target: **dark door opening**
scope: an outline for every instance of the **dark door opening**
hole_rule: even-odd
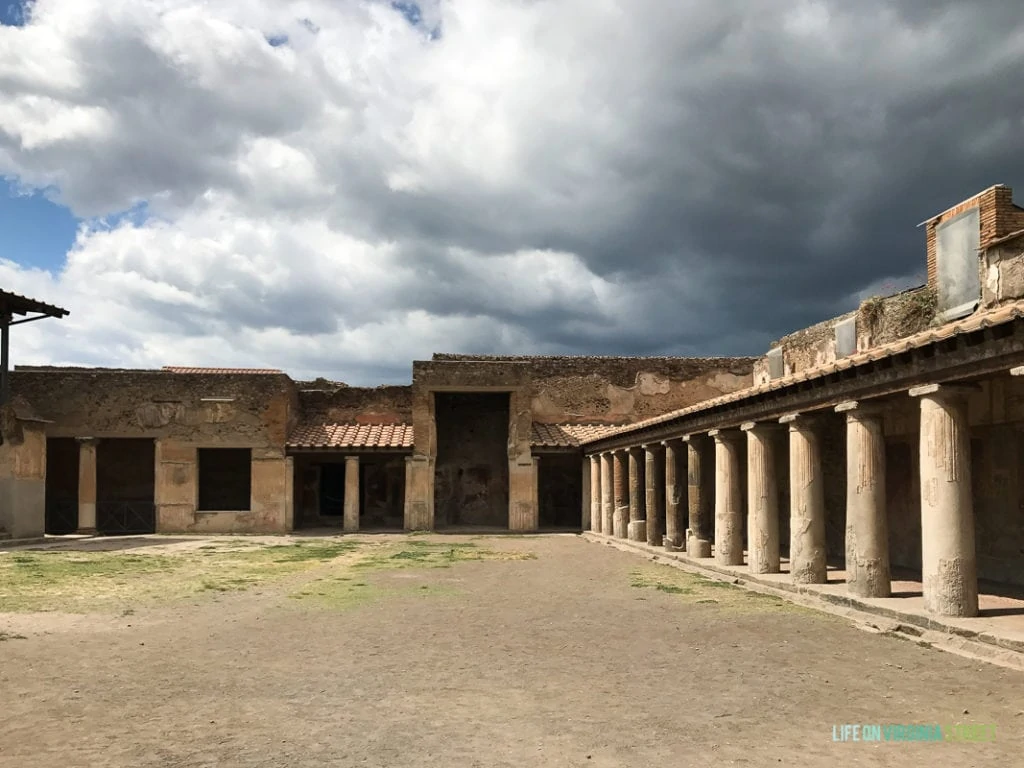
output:
[[[72,438],[48,438],[46,442],[45,511],[45,533],[58,535],[74,533],[78,528],[79,449],[77,441]]]
[[[439,528],[458,526],[508,527],[509,491],[508,448],[510,400],[509,393],[435,393],[435,412],[437,439],[437,456],[435,468],[435,526]]]
[[[402,529],[404,525],[405,463],[404,457],[394,458],[376,458],[362,457],[360,461],[360,528],[364,530],[381,529]]]
[[[577,531],[581,530],[582,520],[582,481],[581,456],[573,454],[568,455],[542,455],[538,463],[538,480],[539,526],[543,529],[567,529]]]
[[[155,485],[155,442],[151,439],[101,439],[97,446],[97,489],[96,524],[98,533],[108,535],[154,533],[156,528],[154,495]]]
[[[344,511],[345,479],[345,463],[326,463],[321,465],[320,470],[319,505],[319,517],[335,517],[341,519]]]

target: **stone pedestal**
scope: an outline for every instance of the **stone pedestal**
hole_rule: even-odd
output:
[[[713,430],[709,433],[715,441],[715,462],[716,472],[715,495],[715,558],[717,563],[723,565],[743,565],[742,517],[743,511],[742,480],[740,462],[742,433],[730,431]]]
[[[891,584],[886,499],[886,468],[884,436],[881,416],[876,407],[862,405],[856,402],[846,402],[835,407],[837,412],[847,414],[847,493],[845,559],[848,592],[865,597],[888,597],[891,593]]]
[[[614,508],[613,485],[614,470],[613,465],[613,457],[611,453],[605,453],[600,456],[601,471],[602,525],[602,534],[612,536],[614,532]]]
[[[944,616],[972,617],[978,615],[978,593],[974,519],[971,489],[971,464],[970,439],[965,388],[931,385],[912,389],[909,394],[920,398],[920,454],[923,598],[926,610]]]
[[[821,462],[821,446],[814,422],[805,415],[791,415],[780,418],[780,423],[788,424],[789,432],[790,507],[790,564],[791,578],[794,583],[827,583],[827,558],[825,518],[824,483]]]
[[[613,536],[624,539],[628,537],[629,510],[629,495],[628,491],[629,479],[628,456],[627,451],[623,450],[613,451],[613,497],[614,507]]]
[[[646,539],[647,545],[661,547],[664,533],[661,520],[665,512],[665,484],[660,445],[644,445],[645,459],[645,479]]]
[[[780,572],[780,559],[778,493],[775,465],[773,437],[778,428],[773,424],[746,423],[741,427],[747,436],[748,495],[748,564],[750,572],[759,574]]]
[[[679,441],[663,441],[664,453],[666,524],[664,536],[664,547],[670,550],[680,550],[686,546],[685,532],[686,528],[684,491],[685,485],[685,468],[682,464],[681,457],[685,449]]]
[[[590,530],[594,533],[602,533],[602,509],[601,486],[601,464],[600,457],[596,455],[592,455],[588,459],[590,467],[590,482],[589,486],[590,498]]]
[[[688,554],[693,557],[708,558],[712,557],[711,525],[714,509],[711,490],[704,482],[705,463],[713,460],[707,456],[711,448],[709,439],[702,435],[693,434],[684,438],[687,446],[687,495],[688,532],[686,545]]]
[[[345,460],[343,515],[343,531],[348,532],[357,532],[359,528],[360,505],[359,458],[355,456],[348,456]]]
[[[629,487],[629,515],[628,538],[633,541],[646,541],[645,526],[638,525],[646,522],[646,513],[645,496],[646,490],[644,454],[640,448],[633,448],[628,451]]]
[[[93,438],[81,438],[78,440],[79,448],[78,522],[78,534],[95,534],[97,523],[97,450],[98,440]]]

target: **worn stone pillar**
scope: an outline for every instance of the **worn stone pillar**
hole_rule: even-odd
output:
[[[628,486],[629,482],[628,459],[628,452],[624,450],[613,451],[613,482],[614,514],[613,529],[615,537],[625,539],[628,534],[629,510],[629,499]]]
[[[666,528],[663,539],[666,550],[679,550],[685,547],[685,538],[686,526],[683,494],[685,479],[685,468],[681,466],[681,456],[685,449],[679,441],[669,440],[662,443],[664,450],[664,467],[665,481],[664,486],[666,517]]]
[[[643,454],[640,448],[632,448],[628,450],[629,481],[629,518],[627,534],[631,541],[646,541],[645,480],[645,470]]]
[[[613,455],[609,452],[601,454],[600,458],[601,466],[602,521],[602,534],[612,536],[614,532],[614,497],[613,493],[614,477]]]
[[[710,445],[708,438],[701,435],[693,434],[685,437],[687,448],[687,493],[688,533],[686,542],[687,552],[691,557],[708,558],[712,557],[712,545],[710,526],[715,509],[710,488],[706,487],[703,477],[706,453]]]
[[[600,455],[591,455],[587,460],[590,464],[590,482],[589,486],[591,515],[590,520],[590,530],[594,533],[602,533],[602,511],[601,464]]]
[[[926,610],[944,616],[972,617],[978,615],[978,592],[973,505],[971,483],[971,449],[966,397],[969,390],[963,387],[933,384],[909,390],[912,397],[920,397],[920,456],[923,596]]]
[[[78,534],[95,534],[97,522],[97,451],[98,439],[92,438],[79,438],[79,474],[78,497]]]
[[[835,410],[847,416],[847,484],[845,562],[848,592],[863,597],[887,597],[891,595],[891,585],[886,498],[886,461],[882,417],[877,408],[851,401],[839,404]]]
[[[820,441],[810,417],[799,414],[791,414],[781,418],[780,423],[789,425],[790,519],[790,572],[793,583],[827,583],[827,558],[825,518],[824,483],[822,472]]]
[[[665,512],[665,486],[662,451],[660,444],[649,444],[643,446],[645,453],[645,482],[646,540],[649,546],[662,547],[664,533],[661,519]]]
[[[591,495],[590,491],[591,487],[591,462],[589,458],[584,456],[581,463],[581,530],[584,531],[590,530],[591,526]]]
[[[345,460],[343,515],[343,531],[348,532],[357,532],[359,528],[360,501],[359,456],[347,456]]]
[[[773,437],[778,428],[773,424],[748,422],[740,428],[747,434],[747,460],[748,474],[747,497],[748,564],[751,574],[780,573],[780,546],[778,496],[778,485],[776,476]]]
[[[713,437],[715,444],[716,487],[715,496],[715,554],[716,562],[723,565],[743,565],[742,517],[743,509],[742,482],[740,460],[742,433],[733,431],[713,430],[709,434]]]

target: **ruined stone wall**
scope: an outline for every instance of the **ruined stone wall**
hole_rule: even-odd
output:
[[[29,538],[43,535],[45,528],[45,506],[46,438],[43,424],[36,421],[27,421],[17,418],[14,407],[7,405],[0,412],[0,432],[3,436],[3,443],[0,447],[0,528],[15,538]]]
[[[981,259],[982,308],[990,309],[1006,302],[1024,298],[1024,236],[983,251]]]
[[[854,316],[852,312],[816,324],[788,335],[772,345],[772,349],[782,347],[784,375],[788,375],[836,361],[835,325]]]
[[[860,306],[857,313],[857,350],[864,351],[915,334],[927,329],[932,323],[936,314],[936,295],[934,289],[922,285],[922,287],[887,297],[876,297],[865,300]]]
[[[485,365],[503,362],[520,366],[529,381],[532,417],[534,421],[545,423],[626,423],[638,421],[724,394],[751,386],[754,358],[587,357],[487,357],[436,354],[433,363],[447,363],[453,371],[461,371],[474,381],[487,370]],[[414,368],[414,383],[416,366],[431,366],[431,363],[415,363]]]
[[[286,438],[296,419],[296,395],[290,379],[285,375],[245,374],[183,374],[154,371],[100,369],[16,368],[11,381],[15,393],[30,393],[36,410],[52,422],[45,431],[49,437],[143,438],[155,440],[155,486],[153,490],[158,532],[271,532],[291,529],[291,479],[284,447]],[[252,449],[251,497],[249,509],[197,513],[198,485],[197,449],[201,447],[243,447]]]
[[[382,386],[377,387],[342,387],[333,391],[313,390],[300,390],[297,395],[300,419],[304,421],[320,421],[327,424],[389,424],[412,423],[412,386]]]

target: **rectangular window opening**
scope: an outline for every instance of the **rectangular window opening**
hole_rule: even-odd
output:
[[[249,511],[251,504],[251,448],[199,448],[198,453],[198,511]]]

